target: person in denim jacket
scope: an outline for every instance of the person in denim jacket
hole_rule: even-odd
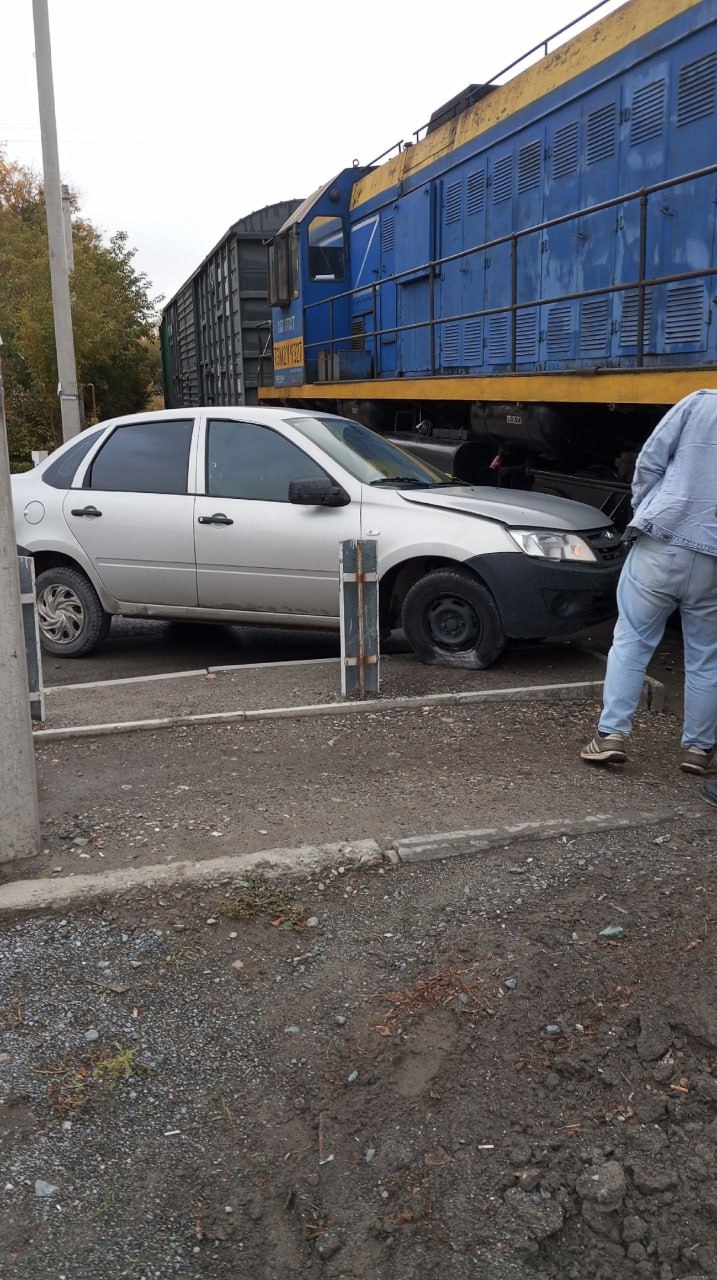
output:
[[[627,743],[648,664],[662,638],[668,618],[677,608],[682,622],[685,673],[683,729],[679,767],[690,774],[707,774],[715,759],[715,732],[717,724],[717,390],[703,389],[686,396],[665,414],[645,443],[636,460],[632,489],[633,517],[626,535],[636,537],[622,570],[617,591],[618,617],[607,662],[602,707],[596,736],[581,750],[581,758],[593,764],[624,763],[627,758]],[[717,783],[706,783],[703,796],[717,805]]]

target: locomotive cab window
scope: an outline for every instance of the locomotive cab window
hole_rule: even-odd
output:
[[[269,246],[269,305],[279,305],[288,303],[299,294],[298,283],[299,279],[298,260],[298,238],[294,230],[274,237]]]
[[[335,216],[316,216],[310,223],[308,229],[308,263],[310,279],[318,281],[343,281],[345,276],[345,244],[342,220]]]

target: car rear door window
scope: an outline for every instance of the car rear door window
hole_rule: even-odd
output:
[[[104,430],[104,426],[97,430],[83,432],[76,442],[49,465],[42,474],[42,481],[47,484],[60,489],[69,488],[81,462]]]
[[[86,483],[87,488],[106,491],[139,492],[173,494],[185,494],[187,490],[189,456],[194,420],[190,418],[159,420],[126,424],[117,428],[103,446],[92,463]]]
[[[295,444],[271,428],[253,423],[214,419],[209,421],[207,436],[207,495],[211,496],[280,502],[288,502],[289,483],[293,480],[315,478],[327,478],[327,473]]]

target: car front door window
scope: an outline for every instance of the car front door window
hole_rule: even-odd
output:
[[[256,424],[212,419],[208,425],[207,462],[207,493],[212,496],[271,502],[288,502],[289,483],[293,480],[308,478],[327,478],[326,472],[293,443],[271,428]]]

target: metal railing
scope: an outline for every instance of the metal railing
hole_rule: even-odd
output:
[[[399,335],[424,330],[430,333],[429,372],[434,375],[439,367],[436,355],[436,329],[443,325],[502,315],[512,316],[510,372],[517,372],[516,319],[519,313],[560,303],[626,293],[637,294],[637,310],[634,365],[640,369],[644,364],[648,291],[662,285],[717,276],[716,266],[652,276],[646,276],[648,202],[652,196],[717,174],[717,163],[612,198],[432,260],[303,306],[303,333],[307,333],[307,317],[323,308],[328,310],[326,337],[305,343],[305,354],[327,350],[330,356],[351,348],[353,341],[372,342],[376,362],[387,339],[395,340]],[[519,268],[518,254],[522,242],[568,223],[585,221],[595,214],[627,206],[639,202],[639,240],[636,257],[637,273],[635,278],[588,289],[518,300]],[[510,246],[510,301],[500,305],[436,316],[434,282],[444,268],[506,245]],[[379,327],[378,318],[381,290],[388,286],[397,286],[424,278],[429,284],[429,315],[425,320]],[[371,295],[371,327],[359,335],[350,331],[350,321],[346,332],[336,333],[336,313],[338,305],[369,291]],[[621,360],[630,361],[629,355],[623,354]]]

